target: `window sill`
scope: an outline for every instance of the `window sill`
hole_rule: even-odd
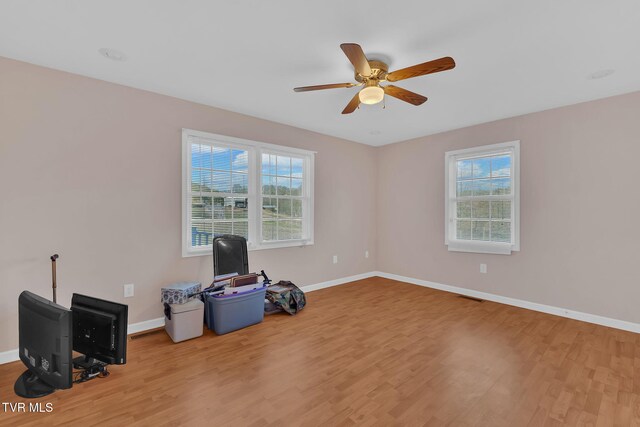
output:
[[[263,243],[259,245],[249,245],[247,250],[252,251],[270,249],[284,248],[293,247],[301,247],[310,246],[314,244],[313,240],[290,240],[288,241],[279,241],[268,243]]]
[[[479,253],[488,254],[511,255],[512,251],[517,251],[518,249],[514,247],[514,245],[507,243],[493,243],[469,241],[449,241],[447,244],[449,251],[456,252]]]
[[[294,240],[290,241],[281,241],[270,243],[264,243],[260,245],[253,245],[248,243],[247,249],[251,252],[252,251],[283,248],[294,247],[301,247],[310,246],[315,243],[311,240]],[[212,256],[212,244],[198,249],[193,249],[188,251],[182,255],[183,258],[201,256]]]

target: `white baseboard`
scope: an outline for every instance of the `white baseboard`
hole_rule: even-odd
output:
[[[369,272],[360,274],[337,279],[332,280],[311,285],[301,286],[299,287],[305,292],[310,292],[326,288],[340,285],[376,276],[378,272]]]
[[[128,325],[127,332],[128,335],[141,332],[148,330],[164,327],[165,323],[165,319],[166,318],[162,317],[137,323]]]
[[[377,272],[369,272],[361,274],[333,280],[311,285],[301,286],[301,289],[306,292],[310,292],[325,288],[339,285],[375,276]],[[148,330],[159,328],[164,326],[164,317],[162,317],[128,325],[127,332],[129,334],[139,333]],[[14,349],[3,352],[0,352],[0,364],[12,362],[19,360],[18,349]]]
[[[0,364],[3,364],[19,360],[18,349],[13,349],[11,350],[5,351],[0,353]]]
[[[568,318],[628,331],[640,333],[640,324],[572,310],[527,301],[454,286],[377,271],[360,274],[332,280],[311,285],[301,286],[303,292],[312,292],[317,290],[340,285],[376,276],[457,294],[469,296],[495,302]],[[137,333],[165,326],[164,325],[164,317],[162,317],[128,325],[127,334]],[[18,349],[13,349],[0,353],[0,364],[12,362],[19,360]]]
[[[328,287],[335,286],[371,277],[375,276],[377,272],[370,272],[333,280],[312,285],[302,286],[300,287],[306,292],[310,292]],[[165,318],[163,317],[128,325],[127,333],[132,334],[163,327],[165,323]],[[13,350],[6,353],[14,351],[17,353],[17,350]]]
[[[132,324],[128,324],[127,333],[130,334],[141,332],[148,330],[153,329],[164,326],[164,317],[150,320]],[[0,364],[3,364],[19,360],[18,348],[7,351],[0,353]]]
[[[546,305],[474,290],[427,281],[383,272],[375,272],[375,276],[381,277],[439,290],[486,300],[563,317],[632,332],[636,333],[640,333],[640,324],[572,310],[564,308]]]

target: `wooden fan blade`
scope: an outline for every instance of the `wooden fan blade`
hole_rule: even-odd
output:
[[[450,57],[445,57],[435,60],[426,62],[389,73],[386,77],[387,81],[393,82],[406,79],[424,75],[449,70],[455,68],[455,61]]]
[[[340,46],[343,51],[353,65],[357,73],[368,78],[372,73],[369,63],[362,49],[358,44],[350,43],[344,43],[340,45]]]
[[[355,95],[350,101],[342,112],[342,114],[349,114],[351,113],[357,109],[360,103],[359,94],[359,92],[355,94]]]
[[[294,88],[295,93],[296,92],[300,92],[320,90],[338,88],[347,88],[352,87],[357,85],[354,83],[341,83],[339,84],[332,84],[318,85]]]
[[[388,85],[383,87],[385,94],[389,95],[396,98],[414,105],[420,105],[427,101],[427,97],[418,94],[396,86]]]

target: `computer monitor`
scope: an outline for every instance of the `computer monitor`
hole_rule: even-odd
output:
[[[14,390],[17,395],[26,398],[36,398],[48,395],[58,389],[67,389],[72,387],[72,315],[71,311],[48,300],[25,290],[20,295],[18,301],[19,323],[19,357],[28,369],[17,380],[14,386]]]
[[[98,361],[104,364],[126,364],[127,329],[128,317],[128,306],[126,305],[74,293],[72,297],[71,311],[73,312],[73,350],[83,354],[85,356],[74,359],[74,364],[78,367],[87,369]]]

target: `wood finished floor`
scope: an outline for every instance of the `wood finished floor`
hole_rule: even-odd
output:
[[[173,345],[164,331],[129,341],[127,365],[111,367],[112,374],[38,400],[54,404],[54,414],[0,413],[0,425],[164,425],[261,426],[316,425],[331,426],[372,425],[539,426],[560,424],[606,426],[640,425],[640,335],[490,302],[474,302],[451,294],[380,278],[373,278],[308,294],[308,307],[297,316],[272,315],[261,324],[220,337],[208,332],[201,338]],[[0,401],[24,401],[13,394],[13,382],[24,369],[19,362],[0,366]]]

